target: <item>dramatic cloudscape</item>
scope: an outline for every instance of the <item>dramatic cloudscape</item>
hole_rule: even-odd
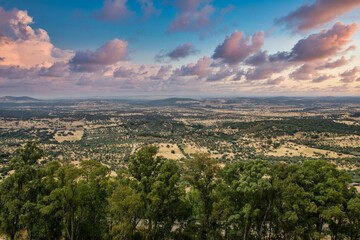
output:
[[[138,97],[181,96],[194,97],[277,96],[360,96],[360,39],[359,30],[360,0],[279,0],[269,1],[261,0],[229,1],[213,0],[95,0],[81,1],[63,0],[41,1],[5,0],[0,3],[0,95],[24,95],[47,98],[60,97]]]

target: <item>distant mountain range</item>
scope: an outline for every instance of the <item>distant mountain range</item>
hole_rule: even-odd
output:
[[[166,98],[168,99],[164,99],[148,101],[147,100],[146,105],[157,106],[167,106],[180,105],[184,105],[196,102],[198,102],[199,101],[191,98]]]
[[[41,100],[26,96],[17,97],[9,96],[3,96],[5,97],[0,97],[0,102],[40,102]]]
[[[0,104],[3,106],[17,106],[25,104],[40,106],[55,105],[64,105],[75,104],[81,102],[97,102],[101,101],[106,102],[123,102],[132,105],[141,105],[153,107],[169,107],[176,106],[187,107],[199,105],[226,104],[290,104],[294,105],[301,104],[309,105],[323,103],[341,104],[345,102],[348,103],[360,104],[360,97],[288,97],[284,96],[272,97],[258,97],[250,98],[252,97],[217,98],[206,98],[202,99],[188,98],[170,98],[154,100],[134,100],[112,99],[70,99],[42,100],[26,96],[21,96],[17,97],[11,96],[0,97]]]

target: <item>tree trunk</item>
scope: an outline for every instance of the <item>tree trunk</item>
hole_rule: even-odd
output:
[[[73,213],[71,216],[71,236],[70,240],[73,240],[74,238],[74,230],[73,217]]]
[[[245,227],[243,238],[243,240],[247,240],[248,236],[248,230],[250,225],[250,221],[248,220]]]
[[[264,225],[267,217],[267,215],[271,207],[271,203],[272,205],[271,200],[268,206],[264,215],[264,217],[261,224],[258,234],[259,240],[261,240],[263,228]]]
[[[271,239],[272,231],[272,221],[270,221],[269,226],[269,230],[268,239]]]
[[[150,218],[149,221],[148,233],[147,236],[148,234],[147,239],[150,240],[151,240],[151,236],[152,226],[152,221]]]
[[[28,233],[28,240],[31,240],[32,238],[32,230],[31,228],[29,232],[29,230],[27,231]]]

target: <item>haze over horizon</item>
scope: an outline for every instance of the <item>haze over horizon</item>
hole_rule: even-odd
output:
[[[0,96],[28,96],[42,98],[124,97],[128,96],[173,97],[280,96],[360,96],[360,41],[359,30],[360,0],[296,0],[292,1],[278,0],[271,1],[259,0],[254,1],[186,0],[130,0],[74,1],[66,0],[40,1],[5,0],[0,5]]]

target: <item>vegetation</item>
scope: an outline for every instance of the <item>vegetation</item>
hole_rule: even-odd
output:
[[[87,160],[94,160],[108,166],[113,173],[128,166],[131,155],[144,145],[149,144],[159,147],[159,152],[165,158],[180,161],[191,158],[195,152],[209,153],[222,164],[257,159],[274,163],[279,162],[295,163],[307,160],[324,159],[347,171],[355,181],[360,181],[360,138],[360,119],[358,118],[360,98],[237,98],[215,99],[183,99],[175,98],[155,101],[101,100],[97,99],[49,101],[22,100],[18,103],[10,98],[0,104],[0,180],[5,178],[11,169],[10,164],[15,149],[23,145],[29,140],[38,140],[44,150],[44,156],[40,159],[44,163],[56,160],[78,163]],[[168,149],[160,147],[169,145]]]
[[[29,141],[24,147],[17,150],[9,165],[13,171],[0,185],[0,220],[1,232],[11,239],[70,239],[230,239],[322,239],[326,237],[333,239],[360,239],[360,196],[354,187],[349,187],[352,178],[345,172],[336,169],[336,166],[324,160],[305,161],[301,164],[272,163],[268,161],[256,160],[228,163],[222,169],[218,161],[206,153],[198,153],[183,162],[177,162],[159,157],[155,146],[145,146],[130,156],[128,168],[120,170],[112,177],[108,168],[97,161],[82,161],[78,166],[68,162],[50,161],[44,165],[39,162],[45,154],[36,142]]]

